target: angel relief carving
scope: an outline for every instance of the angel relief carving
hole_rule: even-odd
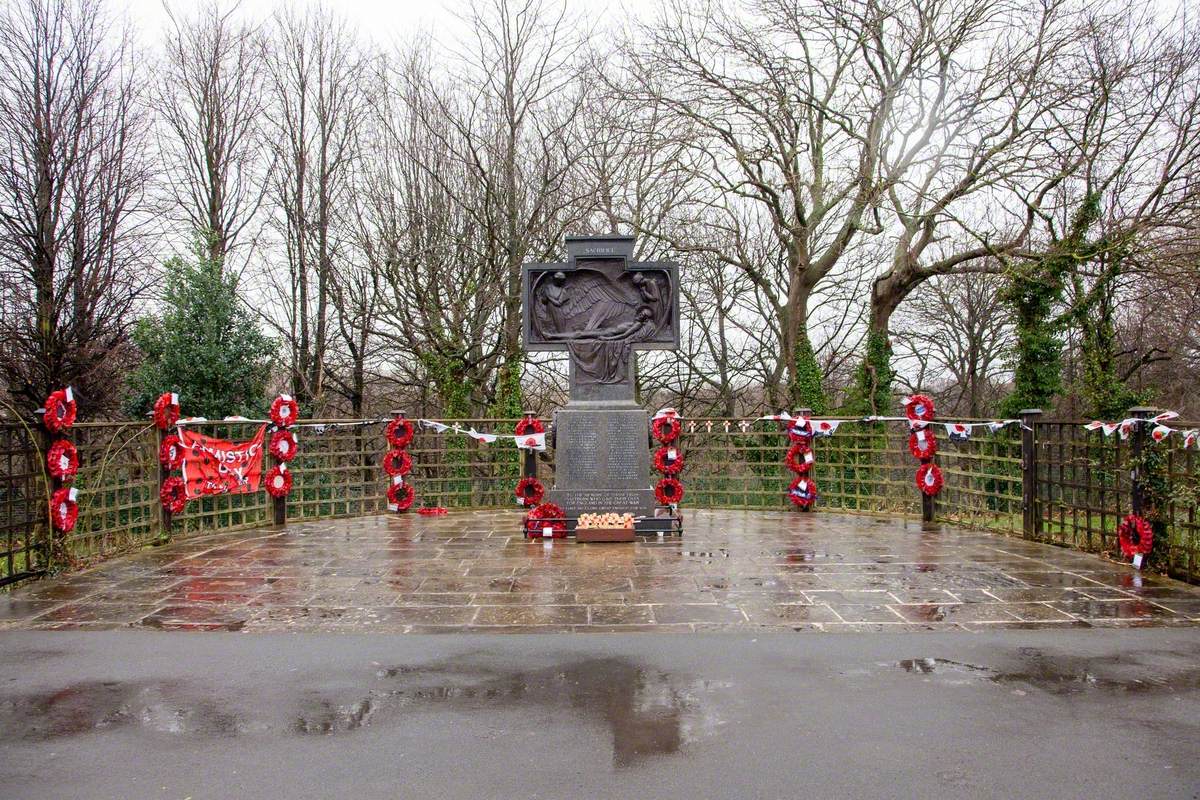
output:
[[[638,345],[671,341],[670,296],[667,273],[655,270],[612,273],[604,268],[581,267],[570,271],[544,272],[538,275],[532,288],[533,303],[532,332],[541,344],[561,342],[573,356],[579,381],[606,384],[629,381],[631,352]]]

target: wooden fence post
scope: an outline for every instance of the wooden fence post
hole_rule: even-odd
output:
[[[522,477],[529,477],[536,478],[537,474],[537,470],[536,455],[537,451],[531,448],[522,449]],[[536,418],[536,412],[528,410],[523,411],[524,419],[531,420]]]
[[[811,418],[812,412],[812,408],[800,408],[797,413],[800,417],[807,418]],[[815,502],[805,507],[798,507],[797,510],[803,513],[811,513],[815,505]],[[811,436],[809,442],[809,446],[813,449],[814,459],[815,462],[815,436]],[[812,481],[811,485],[815,486],[815,481],[810,470],[809,477],[810,481]],[[781,421],[784,430],[786,431],[789,423]],[[790,448],[790,437],[787,444]]]
[[[272,524],[277,527],[282,527],[286,525],[287,515],[287,495],[276,497],[272,496],[272,513],[273,515]],[[283,464],[283,462],[271,455],[268,461],[270,468]]]
[[[1040,538],[1041,518],[1037,495],[1037,452],[1036,425],[1042,413],[1042,409],[1023,409],[1019,412],[1021,427],[1021,453],[1023,532],[1024,537],[1030,539]]]
[[[922,509],[921,515],[923,524],[934,523],[936,512],[936,500],[934,495],[921,491]],[[931,457],[919,459],[921,464],[932,464],[935,458]]]
[[[56,437],[44,424],[39,416],[37,429],[41,445],[41,468],[48,491],[46,500],[40,503],[42,508],[41,519],[47,520],[46,514],[51,508],[50,499],[64,484],[63,480],[52,475],[49,468],[48,454]],[[59,534],[50,518],[47,523],[47,534],[45,542],[45,561],[44,566],[46,570],[53,569],[57,562],[67,563],[65,545],[59,546]],[[61,535],[65,540],[66,534]]]
[[[1139,423],[1132,428],[1130,441],[1131,481],[1131,510],[1134,515],[1143,516],[1145,510],[1146,498],[1145,486],[1139,465],[1146,441],[1145,425]],[[1148,419],[1155,413],[1156,409],[1148,407],[1132,407],[1129,411],[1130,417],[1138,419]]]
[[[161,456],[163,443],[167,433],[163,430],[156,427],[156,442],[155,457],[158,462],[158,494],[155,499],[158,503],[161,530],[159,535],[165,539],[169,537],[172,529],[173,519],[173,514],[161,501],[163,485],[170,475],[170,470],[162,463]]]

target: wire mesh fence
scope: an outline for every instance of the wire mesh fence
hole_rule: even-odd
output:
[[[1015,426],[952,443],[938,428],[938,462],[946,482],[935,503],[937,519],[963,526],[1040,539],[1091,551],[1115,551],[1117,524],[1129,510],[1131,447],[1127,441],[1084,430],[1080,422],[1038,421],[1033,425],[1034,529],[1024,519],[1022,435]],[[159,506],[158,433],[146,422],[76,424],[71,435],[79,450],[79,521],[64,543],[73,564],[105,557],[166,538]],[[777,423],[714,418],[686,420],[678,444],[686,462],[680,478],[685,488],[683,506],[776,510],[791,508],[786,490],[794,476],[783,463],[790,441]],[[372,420],[312,420],[296,429],[300,452],[290,466],[295,483],[286,503],[288,520],[355,516],[385,512],[389,479],[380,464],[388,449],[383,424]],[[814,440],[815,463],[811,473],[820,493],[817,508],[861,513],[919,515],[922,501],[913,477],[919,462],[908,450],[908,430],[903,424],[844,422],[834,436]],[[409,449],[414,465],[407,479],[416,489],[417,505],[472,508],[516,506],[514,487],[521,474],[521,453],[508,437],[487,445],[451,430],[443,433],[419,426]],[[0,545],[0,580],[10,581],[68,564],[51,564],[46,507],[48,492],[41,451],[45,443],[18,423],[0,423]],[[1162,512],[1167,532],[1166,565],[1171,573],[1192,580],[1200,579],[1197,456],[1172,437],[1153,446],[1162,462]],[[192,501],[172,519],[171,537],[271,524],[272,499],[262,492],[217,496]],[[252,439],[260,422],[206,423],[203,434],[236,441]],[[511,436],[516,419],[463,419],[441,421],[462,430],[473,429]],[[538,476],[549,486],[555,469],[552,448],[538,457]]]

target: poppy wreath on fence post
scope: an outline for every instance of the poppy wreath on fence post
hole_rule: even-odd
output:
[[[77,450],[69,440],[59,439],[53,443],[47,454],[47,469],[52,476],[61,480],[65,480],[74,477],[78,470],[79,463]]]
[[[911,455],[918,459],[925,459],[932,458],[937,451],[937,441],[931,429],[923,428],[914,429],[910,434],[908,444]]]
[[[153,410],[154,425],[160,430],[166,430],[176,423],[180,416],[180,407],[178,393],[167,392],[159,396],[155,402]]]
[[[296,457],[298,450],[298,443],[294,434],[289,430],[281,428],[277,430],[272,434],[269,445],[269,452],[276,459],[282,462],[290,462]]]
[[[684,458],[675,447],[664,445],[656,450],[653,461],[655,470],[666,476],[674,476],[680,473],[684,465]]]
[[[412,465],[412,458],[406,451],[398,449],[393,449],[387,453],[384,457],[382,466],[386,474],[392,477],[407,475],[411,471]]]
[[[563,508],[551,502],[543,502],[528,512],[525,522],[525,530],[527,538],[565,538],[567,533]]]
[[[681,432],[681,424],[678,418],[674,416],[663,416],[652,420],[651,424],[652,434],[656,440],[663,444],[666,444],[676,440]]]
[[[291,491],[293,482],[291,471],[287,469],[286,464],[278,464],[271,468],[265,476],[265,487],[268,494],[275,498],[286,497]]]
[[[73,395],[73,390],[68,386],[67,388],[53,392],[47,397],[43,414],[43,422],[46,429],[52,433],[57,433],[72,427],[76,419],[77,407]]]
[[[815,502],[819,494],[815,483],[811,477],[802,475],[796,477],[789,486],[788,495],[792,503],[801,508],[810,508]]]
[[[1123,556],[1132,558],[1137,555],[1148,555],[1153,547],[1153,530],[1150,524],[1143,518],[1134,514],[1129,514],[1123,519],[1118,527],[1118,542]]]
[[[904,399],[904,407],[907,418],[911,420],[927,421],[933,421],[935,414],[935,406],[933,400],[926,395],[920,394],[914,394]]]
[[[807,474],[815,462],[815,455],[811,447],[806,442],[797,442],[788,449],[785,458],[785,463],[789,470],[798,474]]]
[[[519,437],[534,434],[545,433],[544,425],[541,420],[535,417],[525,417],[518,421],[514,428],[515,435]]]
[[[408,446],[413,440],[415,431],[412,422],[405,418],[398,417],[391,420],[386,426],[385,433],[388,442],[393,448],[402,449]]]
[[[279,428],[287,428],[294,424],[299,416],[299,407],[295,400],[289,395],[281,393],[273,402],[270,409],[270,418]]]
[[[164,437],[161,444],[159,454],[159,460],[162,467],[169,471],[179,469],[183,462],[184,454],[182,444],[178,436],[172,434]]]
[[[915,475],[915,482],[920,491],[926,495],[933,496],[939,494],[944,482],[943,476],[939,467],[933,463],[924,463],[919,466]]]
[[[789,438],[793,443],[809,443],[813,437],[813,430],[811,422],[808,418],[798,418],[793,420],[788,426],[787,430]]]
[[[517,503],[522,506],[535,506],[542,502],[544,495],[544,485],[535,477],[523,477],[516,483],[515,492]]]
[[[78,506],[77,502],[78,492],[74,487],[64,487],[55,491],[51,497],[50,506],[53,528],[62,533],[68,533],[74,528],[78,517]]]
[[[160,502],[164,508],[172,514],[182,513],[186,504],[186,488],[183,479],[178,476],[171,476],[165,479],[160,489]]]
[[[684,490],[682,484],[676,478],[665,477],[658,482],[655,488],[655,494],[656,498],[661,505],[673,505],[677,504],[681,501],[684,494]]]
[[[413,488],[410,484],[403,482],[402,478],[398,476],[387,489],[387,497],[389,504],[389,509],[400,512],[409,510],[413,504],[415,499],[415,492]]]

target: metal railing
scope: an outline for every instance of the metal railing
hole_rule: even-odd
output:
[[[1044,421],[1034,415],[1024,432],[1015,426],[954,444],[939,431],[937,461],[946,481],[933,509],[937,520],[1094,551],[1115,551],[1117,523],[1130,509],[1137,483],[1129,475],[1134,442],[1084,430],[1080,422]],[[265,493],[211,497],[191,502],[165,529],[159,501],[158,432],[146,422],[76,424],[71,434],[80,452],[78,523],[60,548],[77,565],[173,537],[272,524],[272,501]],[[783,462],[789,439],[773,422],[759,422],[745,429],[736,419],[687,419],[678,444],[685,458],[683,507],[790,510],[786,489],[792,477]],[[290,466],[295,482],[285,505],[288,520],[358,516],[385,512],[388,480],[380,465],[387,448],[382,424],[366,420],[313,420],[297,430],[299,454]],[[908,429],[903,424],[845,422],[833,437],[816,439],[813,477],[820,492],[817,509],[921,516],[922,502],[913,478],[918,463],[907,449]],[[415,465],[408,479],[416,489],[418,504],[455,508],[516,507],[513,489],[522,472],[522,456],[509,439],[486,445],[466,437],[419,427],[409,450]],[[52,562],[41,447],[19,423],[0,423],[0,581],[11,582],[71,565]],[[1166,568],[1177,577],[1200,581],[1200,523],[1197,519],[1198,458],[1175,437],[1150,445],[1162,461]],[[203,433],[233,440],[252,438],[257,422],[207,423]],[[510,436],[515,419],[461,419],[442,422]],[[553,450],[538,457],[537,470],[544,484],[553,481]]]

